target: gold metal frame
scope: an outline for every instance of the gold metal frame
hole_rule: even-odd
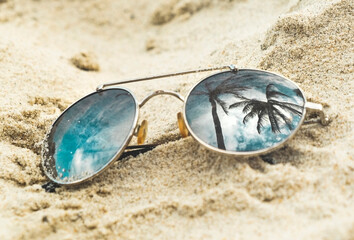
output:
[[[199,138],[196,135],[191,128],[186,120],[186,103],[190,94],[199,83],[212,76],[222,73],[226,71],[210,75],[202,79],[190,89],[185,98],[176,92],[160,90],[154,92],[145,97],[139,104],[137,101],[133,93],[129,89],[122,87],[113,88],[112,86],[156,79],[188,74],[219,70],[238,71],[238,69],[233,65],[227,65],[229,66],[224,66],[202,69],[174,73],[141,78],[117,82],[113,82],[100,85],[96,88],[96,91],[81,98],[72,104],[65,110],[60,115],[51,126],[53,127],[59,118],[69,109],[78,102],[87,97],[98,92],[110,89],[121,89],[130,93],[135,101],[136,107],[136,113],[132,128],[125,142],[121,148],[109,162],[97,172],[86,178],[68,183],[59,181],[50,177],[46,170],[44,163],[45,159],[44,152],[45,147],[42,148],[42,167],[47,177],[52,181],[58,184],[67,186],[79,184],[90,180],[103,172],[119,158],[128,146],[140,125],[138,124],[140,109],[142,107],[152,98],[159,95],[168,95],[173,96],[185,103],[184,104],[182,114],[182,116],[185,126],[192,137],[203,146],[210,150],[223,154],[238,156],[253,156],[267,153],[275,150],[282,146],[286,142],[293,138],[296,133],[304,122],[307,110],[312,111],[319,112],[320,122],[324,125],[329,125],[330,119],[325,114],[321,104],[307,102],[304,92],[295,82],[277,73],[256,69],[242,69],[245,70],[255,70],[274,74],[283,78],[293,83],[301,92],[304,98],[303,114],[298,125],[287,138],[273,146],[262,150],[246,152],[239,152],[223,150],[209,145]],[[48,133],[44,141],[44,145],[47,139]]]

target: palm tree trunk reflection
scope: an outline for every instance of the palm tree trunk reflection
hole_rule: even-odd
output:
[[[224,139],[221,126],[220,120],[217,113],[217,105],[215,100],[211,97],[209,97],[209,100],[211,104],[212,108],[212,115],[215,129],[216,135],[217,140],[218,148],[226,150],[225,146]]]
[[[249,88],[239,85],[239,83],[235,80],[236,74],[232,74],[232,75],[220,81],[210,82],[205,82],[205,90],[198,90],[191,93],[193,95],[202,95],[207,96],[211,105],[212,109],[212,114],[215,130],[216,137],[218,148],[226,150],[222,129],[221,122],[217,112],[217,106],[221,107],[225,114],[228,114],[229,105],[219,97],[222,95],[228,94],[238,98],[243,98],[240,93]]]

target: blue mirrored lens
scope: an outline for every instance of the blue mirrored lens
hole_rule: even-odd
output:
[[[97,173],[113,160],[122,149],[130,138],[136,122],[137,106],[134,98],[128,91],[121,89],[109,89],[100,92],[96,92],[85,97],[68,108],[55,122],[45,142],[45,147],[43,153],[44,165],[45,171],[50,178],[60,183],[68,184],[86,179]]]
[[[223,150],[237,152],[245,152],[249,153],[268,149],[278,145],[291,136],[301,122],[304,109],[305,100],[301,91],[295,84],[285,78],[272,73],[256,70],[242,69],[236,72],[229,71],[216,74],[207,78],[194,87],[186,101],[185,112],[186,120],[193,136],[210,146]]]

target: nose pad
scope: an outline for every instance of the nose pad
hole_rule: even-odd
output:
[[[148,122],[145,120],[143,120],[138,129],[137,134],[137,144],[140,145],[144,143],[147,135],[148,127]]]
[[[180,112],[178,112],[177,115],[178,125],[180,132],[181,136],[184,138],[188,136],[189,134],[189,132],[185,124],[182,113]]]

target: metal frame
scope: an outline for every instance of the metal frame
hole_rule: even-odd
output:
[[[168,95],[173,96],[182,101],[183,102],[185,101],[183,96],[176,92],[170,91],[158,90],[154,92],[153,92],[143,99],[139,105],[140,109],[142,107],[152,98],[159,95]]]
[[[186,100],[183,107],[183,117],[188,130],[193,138],[199,142],[203,146],[207,148],[216,152],[228,155],[238,156],[249,157],[255,156],[268,153],[277,149],[286,142],[291,139],[292,139],[303,123],[306,115],[306,107],[307,101],[303,91],[296,83],[289,79],[279,74],[273,72],[256,69],[235,69],[229,71],[249,70],[253,70],[274,74],[283,78],[291,82],[299,89],[302,94],[304,98],[304,107],[302,116],[297,126],[293,131],[287,138],[271,147],[260,150],[254,151],[243,152],[239,152],[224,150],[217,148],[206,143],[197,136],[193,131],[189,125],[186,119],[186,104],[191,93],[197,85],[198,85],[203,81],[207,79],[212,76],[224,73],[222,72],[215,74],[210,75],[202,79],[190,89],[186,96]]]
[[[328,125],[330,121],[329,117],[324,112],[321,104],[307,102],[304,92],[295,82],[277,73],[256,69],[242,69],[245,70],[255,70],[275,74],[293,83],[301,92],[304,98],[304,110],[299,124],[287,138],[273,146],[265,149],[249,152],[237,152],[224,150],[211,146],[198,138],[191,128],[186,120],[186,103],[190,94],[197,85],[202,81],[212,76],[223,72],[212,74],[202,79],[190,89],[185,98],[176,92],[160,90],[153,92],[143,99],[139,104],[133,93],[128,89],[123,87],[111,88],[112,86],[124,84],[151,80],[160,78],[164,78],[188,74],[196,73],[219,70],[238,71],[238,69],[233,65],[229,65],[227,66],[223,66],[173,73],[154,76],[129,80],[108,83],[100,85],[96,88],[96,91],[81,98],[72,104],[65,110],[61,114],[54,122],[51,127],[53,127],[59,118],[69,109],[78,102],[87,97],[98,92],[113,89],[121,89],[130,93],[135,101],[136,107],[136,113],[132,128],[130,131],[126,141],[119,151],[116,154],[108,163],[97,172],[86,178],[68,183],[59,181],[50,177],[46,170],[44,163],[45,159],[44,154],[44,149],[42,149],[42,168],[49,179],[54,182],[61,185],[74,185],[91,180],[91,179],[100,174],[115,162],[123,153],[126,149],[139,126],[138,122],[139,118],[140,108],[142,107],[152,98],[159,95],[168,95],[173,96],[185,103],[184,104],[182,113],[184,122],[192,137],[203,146],[210,150],[223,154],[238,156],[253,156],[267,153],[275,150],[288,141],[293,138],[293,137],[302,125],[308,123],[304,121],[306,115],[306,111],[314,111],[319,113],[320,121],[322,125]],[[46,144],[47,136],[44,141]],[[130,147],[136,147],[134,146],[129,146]]]
[[[211,71],[227,69],[233,69],[237,68],[233,65],[227,65],[229,66],[224,66],[214,67],[202,69],[186,71],[181,72],[171,73],[160,75],[153,76],[141,78],[126,80],[115,82],[107,83],[99,85],[96,89],[96,91],[100,91],[107,87],[128,83],[140,82],[143,81],[152,80],[160,78],[164,78],[176,76],[184,75],[188,74],[204,72]]]

